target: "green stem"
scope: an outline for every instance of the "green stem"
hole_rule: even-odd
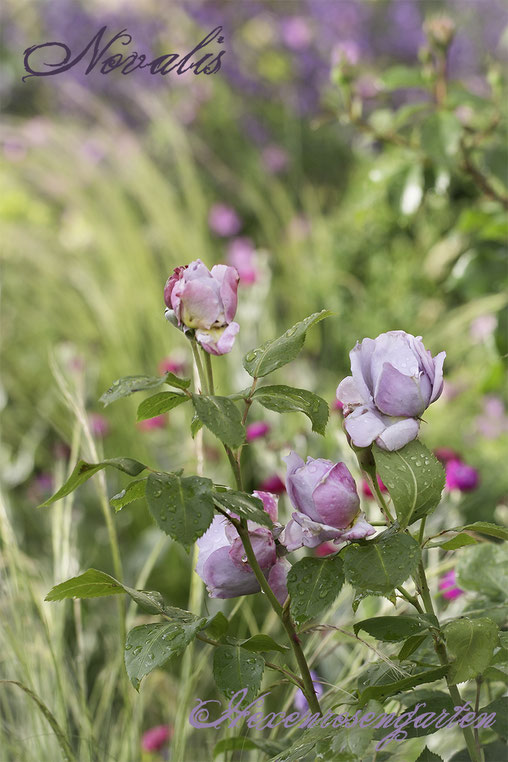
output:
[[[418,574],[420,593],[426,612],[435,617],[435,612],[430,592],[427,581],[423,562],[419,563]],[[482,755],[481,748],[477,747],[475,741],[474,734],[471,728],[463,728],[462,731],[468,750],[470,758],[472,762],[482,762]],[[447,651],[440,634],[432,631],[432,636],[434,640],[434,648],[442,666],[449,666]],[[447,676],[447,685],[450,696],[455,706],[463,706],[463,700],[456,685],[450,683]]]
[[[209,392],[207,380],[201,360],[196,340],[194,338],[190,339],[192,352],[194,360],[197,370],[200,382],[201,389],[201,393],[208,394]]]
[[[397,589],[402,595],[405,599],[415,607],[419,613],[425,613],[421,606],[416,596],[412,596],[403,586],[398,586]]]
[[[421,520],[419,532],[419,542],[420,546],[424,546],[424,536],[426,520],[426,516],[424,516]]]
[[[204,350],[202,350],[204,355],[208,386],[208,393],[212,395],[214,394],[214,384],[211,357],[210,353],[209,353]]]

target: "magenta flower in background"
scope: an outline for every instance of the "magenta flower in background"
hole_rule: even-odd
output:
[[[138,428],[142,431],[149,431],[164,428],[167,422],[167,414],[162,414],[157,416],[141,421],[137,423]]]
[[[215,516],[208,530],[197,541],[199,552],[196,571],[206,585],[210,597],[224,599],[260,592],[260,586],[249,564],[240,538],[235,528],[225,517]],[[290,564],[284,559],[278,559],[274,537],[270,529],[248,521],[249,535],[256,558],[261,568],[278,599],[284,601],[287,596],[286,577]],[[266,492],[254,491],[254,495],[262,500],[264,509],[273,521],[277,521],[277,500],[275,496]]]
[[[177,267],[167,281],[164,290],[164,300],[167,307],[165,315],[168,320],[177,324],[183,331],[194,330],[197,342],[210,354],[221,355],[230,352],[239,329],[239,324],[233,321],[237,307],[237,293],[239,278],[236,268],[221,264],[213,266],[210,271],[199,258],[187,266]]]
[[[456,585],[456,573],[454,569],[452,569],[440,578],[439,584],[439,588],[441,591],[444,599],[452,600],[457,598],[464,594],[463,590]]]
[[[298,712],[305,713],[309,710],[309,706],[307,701],[301,689],[298,689],[295,694],[294,699],[294,707]],[[312,679],[317,698],[319,699],[323,694],[324,690],[319,677],[315,671],[311,670],[310,672]]]
[[[433,358],[430,352],[425,348],[420,338],[399,330],[381,334],[374,340],[366,338],[350,352],[352,375],[342,380],[337,389],[337,397],[345,406],[345,428],[355,446],[368,448],[374,441],[382,448],[391,451],[398,450],[418,436],[420,417],[428,406],[440,396],[443,388],[443,363],[446,355],[443,351]]]
[[[301,16],[295,16],[284,19],[281,23],[280,31],[282,40],[286,47],[294,51],[300,51],[308,47],[312,41],[313,35],[312,30],[307,19]]]
[[[446,464],[446,489],[449,491],[457,489],[463,492],[467,492],[475,490],[479,483],[479,476],[478,472],[474,467],[470,466],[459,459],[449,460]]]
[[[435,448],[434,453],[435,455],[440,462],[444,464],[451,460],[460,459],[459,455],[453,449],[446,447]]]
[[[328,540],[334,540],[338,542],[355,539],[362,539],[374,533],[374,528],[369,525],[360,511],[360,501],[354,480],[344,463],[335,464],[330,460],[308,458],[306,464],[296,453],[292,452],[284,459],[287,464],[286,486],[291,502],[296,509],[280,536],[280,542],[292,551],[304,546],[313,548]]]
[[[261,159],[264,166],[267,171],[273,174],[277,174],[282,172],[287,168],[289,161],[289,157],[286,151],[278,145],[273,144],[267,146],[262,150]]]
[[[172,736],[172,728],[168,725],[160,725],[149,729],[143,734],[141,743],[143,751],[150,752],[155,752],[159,751],[168,743]]]
[[[240,285],[251,285],[258,280],[259,274],[256,264],[256,252],[254,244],[250,238],[244,237],[239,237],[234,239],[228,244],[227,257],[228,264],[237,270],[240,280]]]
[[[96,413],[92,413],[89,417],[90,428],[93,436],[98,438],[102,438],[106,437],[109,433],[110,429],[110,425],[108,420],[103,415]]]
[[[184,362],[180,361],[168,356],[160,361],[158,365],[158,371],[161,376],[165,373],[170,372],[176,375],[184,374],[186,366]]]
[[[212,232],[221,237],[228,237],[236,235],[240,232],[242,225],[240,218],[233,208],[223,203],[217,203],[212,205],[209,212],[208,221],[209,226]]]
[[[279,495],[286,491],[286,487],[284,483],[278,474],[273,474],[262,481],[262,482],[258,490],[270,492],[274,494]]]
[[[271,429],[270,424],[264,421],[257,421],[250,424],[246,427],[246,441],[251,442],[255,440],[263,437],[267,435]]]
[[[370,487],[369,483],[364,479],[362,483],[362,492],[365,497],[369,498],[373,498],[374,496]],[[378,475],[377,480],[381,493],[387,493],[388,491],[386,487]]]

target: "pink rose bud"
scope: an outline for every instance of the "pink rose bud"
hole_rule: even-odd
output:
[[[165,427],[167,423],[167,414],[162,414],[139,422],[138,421],[137,425],[140,430],[145,432],[157,429],[160,429]]]
[[[274,474],[264,479],[259,488],[259,490],[270,492],[274,494],[283,494],[286,490],[285,484],[277,474]]]
[[[443,598],[448,600],[452,600],[457,598],[464,594],[463,590],[456,585],[456,573],[454,569],[452,569],[440,578],[439,584],[439,588],[442,592]]]
[[[350,352],[352,375],[342,380],[337,389],[337,397],[345,406],[345,429],[356,447],[368,447],[375,441],[381,448],[391,451],[399,450],[418,436],[420,418],[426,408],[440,396],[443,388],[443,365],[446,353],[441,351],[435,358],[424,346],[420,338],[399,330],[381,334],[374,340],[366,338]]]
[[[103,415],[96,413],[92,413],[89,418],[90,426],[91,431],[93,435],[98,438],[103,438],[107,436],[110,430],[110,426],[109,422]]]
[[[365,497],[369,498],[373,498],[374,496],[371,490],[369,483],[365,480],[363,480],[362,485],[362,492]],[[378,475],[377,477],[377,481],[381,492],[385,493],[389,492],[382,481]]]
[[[259,592],[261,588],[249,564],[241,539],[232,524],[224,516],[215,516],[208,530],[197,541],[199,552],[196,571],[206,585],[210,597],[225,599]],[[248,527],[250,540],[257,560],[277,598],[283,602],[287,596],[286,576],[291,564],[285,560],[277,557],[275,541],[270,529],[248,521]],[[264,509],[273,521],[277,521],[277,501],[273,494],[257,491],[252,494],[262,500]]]
[[[451,460],[446,463],[446,489],[450,491],[456,489],[462,492],[467,492],[475,490],[479,483],[479,475],[477,470],[473,467],[468,465],[459,459]]]
[[[223,237],[233,236],[239,233],[242,227],[241,221],[234,209],[222,203],[217,203],[212,205],[209,212],[208,221],[210,229],[217,235]]]
[[[168,725],[159,725],[148,730],[143,734],[141,743],[143,751],[150,752],[155,752],[159,751],[168,743],[171,738],[173,733],[172,728]]]
[[[328,540],[344,541],[363,538],[375,532],[360,513],[360,501],[354,480],[344,463],[335,464],[329,460],[308,458],[306,464],[296,453],[292,452],[285,459],[287,466],[286,486],[289,497],[296,510],[280,536],[280,542],[292,551],[304,546],[313,548]]]
[[[248,425],[246,429],[246,441],[251,442],[259,438],[266,436],[269,432],[271,428],[267,422],[263,421],[257,421]]]
[[[259,275],[256,263],[256,251],[253,243],[251,239],[246,237],[239,237],[232,240],[229,244],[227,254],[228,264],[236,269],[238,273],[241,285],[251,285],[258,280]]]
[[[184,267],[177,267],[166,283],[164,291],[164,299],[167,307],[166,318],[171,322],[175,321],[183,331],[194,330],[196,340],[209,354],[220,355],[230,352],[239,329],[239,324],[233,321],[237,307],[237,292],[239,277],[236,268],[220,264],[213,266],[210,271],[199,259]]]

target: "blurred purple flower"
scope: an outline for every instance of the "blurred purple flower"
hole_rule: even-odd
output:
[[[353,40],[344,40],[339,42],[333,47],[331,55],[331,63],[333,67],[345,63],[354,66],[358,64],[360,60],[360,50],[358,44]]]
[[[233,236],[239,233],[242,227],[241,221],[235,210],[231,207],[222,203],[214,203],[210,209],[208,219],[208,223],[211,230],[217,235],[223,237]]]
[[[137,425],[140,430],[145,432],[163,428],[167,425],[167,414],[162,414],[139,422],[138,421]]]
[[[494,396],[488,396],[484,398],[483,413],[476,418],[476,426],[479,432],[487,439],[496,439],[508,431],[508,419],[503,401],[499,398]]]
[[[256,264],[256,252],[254,244],[250,238],[244,237],[239,237],[234,239],[228,244],[227,257],[228,264],[237,269],[239,276],[241,285],[251,285],[258,280],[259,273]]]
[[[345,428],[356,447],[367,447],[374,441],[382,448],[391,451],[398,450],[418,436],[420,417],[426,408],[441,395],[443,384],[443,363],[446,355],[443,351],[433,358],[430,352],[425,348],[420,338],[399,330],[381,334],[374,340],[366,338],[350,352],[352,375],[342,380],[337,389],[337,398],[345,404]]]
[[[289,161],[289,157],[286,151],[278,145],[273,144],[263,148],[261,155],[262,162],[267,171],[272,174],[277,174],[282,172],[287,168]]]
[[[168,743],[171,738],[173,733],[172,728],[168,725],[160,725],[151,728],[143,733],[141,744],[143,751],[150,752],[155,752],[159,751]]]
[[[263,480],[258,490],[267,491],[278,495],[283,493],[286,491],[286,487],[284,483],[278,474],[273,474]]]
[[[312,41],[313,35],[311,27],[307,18],[302,16],[293,16],[282,20],[280,27],[281,38],[285,46],[291,50],[296,51],[300,51],[308,47]]]
[[[185,373],[186,364],[181,361],[168,356],[160,361],[158,365],[158,371],[161,376],[165,373],[170,372],[176,375]]]
[[[267,435],[271,429],[270,424],[264,421],[257,421],[248,425],[246,429],[246,441],[251,442],[255,440],[263,437]]]
[[[439,588],[442,592],[443,598],[449,600],[453,600],[464,594],[463,590],[457,586],[456,573],[454,569],[452,569],[442,576],[439,582]]]
[[[301,689],[298,689],[295,694],[294,699],[294,706],[297,712],[305,713],[309,711],[309,705]],[[310,672],[312,679],[316,695],[318,699],[322,696],[324,690],[319,677],[315,671],[311,670]]]
[[[467,492],[475,490],[479,483],[479,476],[478,472],[474,467],[470,466],[459,459],[451,460],[446,463],[446,489],[449,491],[456,489],[462,492]]]
[[[376,532],[365,520],[364,515],[360,513],[360,501],[354,480],[344,463],[335,464],[330,460],[307,458],[306,464],[296,453],[292,452],[284,459],[287,465],[286,487],[292,504],[296,510],[280,536],[280,542],[292,551],[304,546],[313,548],[328,540],[339,542],[355,539],[362,539]]]
[[[90,428],[92,435],[98,438],[102,438],[106,437],[109,433],[110,429],[110,425],[108,419],[104,416],[100,414],[96,413],[91,413],[89,417]]]
[[[477,343],[481,343],[490,338],[496,329],[498,320],[494,314],[486,314],[477,317],[470,323],[470,334],[473,340]]]

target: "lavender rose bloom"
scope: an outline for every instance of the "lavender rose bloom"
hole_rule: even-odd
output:
[[[443,364],[447,353],[441,352],[434,358],[424,346],[421,339],[403,331],[390,331],[379,336],[373,340],[367,337],[350,352],[352,375],[344,379],[337,388],[337,397],[345,406],[345,428],[355,446],[366,447],[374,442],[384,449],[391,451],[398,450],[417,437],[419,430],[419,419],[427,407],[440,396],[443,388]]]
[[[241,540],[235,528],[225,517],[215,516],[208,530],[197,541],[199,552],[196,571],[206,585],[210,598],[229,598],[260,592],[260,587],[258,581],[248,562]],[[257,560],[278,600],[283,603],[287,596],[286,576],[291,564],[284,559],[277,557],[275,541],[271,531],[266,527],[259,526],[249,520],[248,526],[251,543]],[[254,491],[253,495],[262,500],[264,508],[274,523],[277,519],[277,499],[271,493]]]
[[[292,452],[285,459],[287,466],[286,488],[291,501],[296,510],[280,536],[280,541],[290,552],[304,546],[313,548],[328,540],[334,540],[336,543],[354,539],[362,539],[374,533],[374,528],[369,525],[360,511],[360,501],[354,480],[344,463],[335,464],[330,460],[308,458],[306,464],[296,453]]]
[[[210,354],[221,355],[230,352],[239,329],[239,324],[233,321],[237,307],[237,292],[239,277],[236,268],[220,264],[215,266],[210,270],[198,259],[187,266],[177,267],[167,281],[164,290],[164,299],[167,307],[166,318],[186,331],[195,330],[196,341]]]

